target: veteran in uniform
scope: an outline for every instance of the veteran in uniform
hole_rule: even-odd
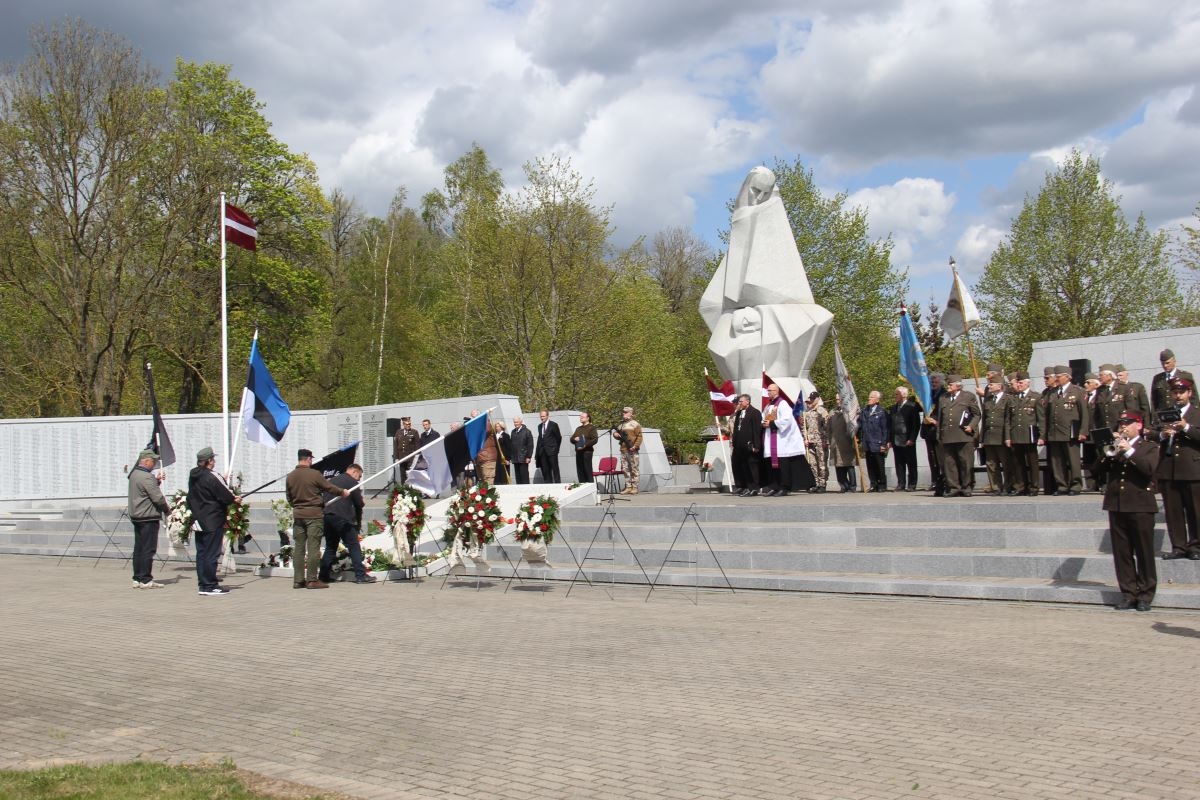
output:
[[[1044,426],[1044,408],[1040,396],[1030,390],[1030,378],[1028,372],[1017,371],[1012,382],[1013,390],[1010,396],[1006,410],[1005,442],[1011,450],[1012,490],[1018,495],[1038,496],[1040,484],[1040,471],[1038,455],[1038,446]]]
[[[982,402],[982,415],[981,438],[990,487],[989,493],[997,495],[1012,493],[1013,481],[1010,451],[1006,444],[1007,412],[1010,402],[1009,395],[1004,390],[1002,379],[998,377],[989,377],[987,391]]]
[[[1117,582],[1123,597],[1115,607],[1119,610],[1151,611],[1157,580],[1153,548],[1154,517],[1157,512],[1157,503],[1154,493],[1154,477],[1160,460],[1158,444],[1141,437],[1143,422],[1141,412],[1127,411],[1116,421],[1118,426],[1113,455],[1105,457],[1108,480],[1104,490],[1103,508],[1108,512],[1110,537]]]
[[[1160,423],[1158,433],[1160,456],[1156,478],[1162,495],[1168,535],[1171,543],[1171,550],[1163,554],[1164,559],[1186,558],[1200,561],[1200,529],[1197,518],[1200,507],[1200,411],[1192,401],[1195,389],[1193,382],[1187,379],[1177,379],[1168,387],[1173,397],[1173,406],[1179,410],[1181,419],[1177,422]],[[1160,416],[1167,408],[1163,407],[1157,411]]]
[[[1056,494],[1078,495],[1082,490],[1082,471],[1079,448],[1079,444],[1085,439],[1090,428],[1090,418],[1086,395],[1083,390],[1070,382],[1071,373],[1067,366],[1060,365],[1055,367],[1057,387],[1047,394],[1045,443],[1047,448],[1048,464],[1053,477]]]
[[[971,497],[971,479],[973,468],[973,456],[977,436],[980,411],[975,394],[962,391],[962,376],[952,374],[946,377],[946,392],[939,401],[937,422],[938,440],[943,454],[942,469],[945,482],[945,497]]]

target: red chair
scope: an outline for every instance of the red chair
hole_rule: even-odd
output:
[[[617,457],[611,456],[603,456],[600,461],[597,469],[593,471],[593,479],[600,477],[605,477],[602,490],[606,494],[615,494],[620,492],[624,473],[619,467]]]

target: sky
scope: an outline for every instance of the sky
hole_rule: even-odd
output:
[[[521,186],[523,164],[540,156],[561,155],[594,184],[598,204],[611,207],[617,245],[682,225],[717,247],[729,223],[727,205],[751,166],[801,160],[824,192],[866,209],[872,238],[893,238],[893,265],[909,276],[911,301],[944,305],[950,286],[949,257],[972,285],[1027,198],[1073,147],[1098,157],[1131,222],[1142,213],[1151,227],[1177,233],[1200,204],[1200,7],[1194,0],[1073,0],[945,0],[406,0],[309,1],[149,0],[7,0],[0,38],[0,62],[16,63],[28,56],[28,30],[74,16],[126,38],[168,77],[177,59],[231,64],[233,77],[255,91],[278,139],[315,160],[324,189],[341,188],[369,213],[382,215],[400,186],[412,201],[442,184],[443,168],[478,142],[513,189]]]

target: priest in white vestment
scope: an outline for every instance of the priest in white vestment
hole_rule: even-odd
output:
[[[768,399],[763,411],[763,440],[764,476],[764,496],[788,496],[795,486],[795,460],[805,454],[803,432],[793,413],[793,406],[781,393],[778,385],[773,383],[768,386]]]

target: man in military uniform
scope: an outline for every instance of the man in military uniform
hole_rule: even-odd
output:
[[[1187,379],[1177,379],[1168,387],[1174,399],[1171,407],[1178,408],[1181,417],[1178,422],[1162,423],[1159,428],[1160,458],[1156,474],[1159,490],[1162,495],[1168,535],[1171,543],[1171,550],[1163,555],[1164,559],[1186,558],[1200,561],[1200,528],[1197,517],[1200,507],[1200,409],[1193,404],[1194,383]],[[1167,409],[1159,408],[1159,415]]]
[[[1057,375],[1054,366],[1048,366],[1043,369],[1044,386],[1040,394],[1042,406],[1042,414],[1043,426],[1040,430],[1043,436],[1045,436],[1046,415],[1049,404],[1050,394],[1058,389]],[[1053,472],[1049,467],[1047,450],[1047,469],[1042,471],[1042,484],[1041,489],[1044,494],[1051,495],[1055,493],[1056,489]],[[1040,440],[1038,444],[1044,444]]]
[[[1153,377],[1150,388],[1150,400],[1152,413],[1156,415],[1164,409],[1175,408],[1175,403],[1170,391],[1172,382],[1178,379],[1184,379],[1196,383],[1192,373],[1177,368],[1176,357],[1171,349],[1163,349],[1159,356],[1163,371]]]
[[[622,494],[638,494],[639,490],[640,468],[640,448],[643,442],[642,428],[638,422],[634,419],[632,407],[624,407],[622,413],[622,421],[612,435],[620,441],[620,452],[622,468],[626,476],[627,484]]]
[[[1088,490],[1103,491],[1107,480],[1102,475],[1103,467],[1101,463],[1104,453],[1098,450],[1092,440],[1091,430],[1109,427],[1107,423],[1106,393],[1098,375],[1089,372],[1085,374],[1083,387],[1089,412],[1090,424],[1087,437],[1082,446],[1082,465],[1085,475],[1084,483]]]
[[[1157,502],[1154,495],[1154,477],[1160,460],[1158,445],[1141,437],[1143,422],[1141,412],[1127,411],[1116,421],[1118,426],[1114,455],[1106,458],[1108,479],[1104,492],[1103,508],[1108,512],[1110,537],[1117,583],[1124,597],[1114,606],[1119,610],[1150,611],[1156,588],[1157,580],[1153,549],[1154,518],[1157,511]]]
[[[1006,425],[1005,440],[1012,452],[1011,464],[1013,468],[1012,487],[1014,493],[1020,495],[1037,496],[1040,484],[1038,446],[1044,427],[1044,413],[1040,395],[1031,392],[1029,373],[1018,370],[1012,383],[1013,389],[1006,410]]]
[[[973,458],[980,414],[977,398],[974,394],[963,391],[961,375],[948,375],[946,379],[946,392],[939,401],[937,424],[939,443],[943,453],[942,469],[945,482],[945,497],[971,497],[970,481],[973,468]]]
[[[1144,385],[1138,382],[1130,381],[1128,371],[1124,365],[1119,363],[1113,365],[1116,373],[1116,381],[1126,396],[1126,409],[1131,410],[1136,410],[1141,412],[1148,425],[1150,421],[1151,408],[1148,394]]]
[[[1011,493],[1013,488],[1013,480],[1009,449],[1006,445],[1007,412],[1010,402],[999,377],[989,378],[986,396],[983,402],[981,436],[989,482],[991,487],[988,493],[998,495]]]
[[[403,416],[401,420],[401,426],[395,433],[393,439],[393,462],[400,461],[420,448],[420,435],[412,428],[410,416]],[[405,483],[409,469],[413,467],[412,458],[396,467],[396,484],[402,487]]]
[[[1045,441],[1048,463],[1054,482],[1054,494],[1080,495],[1082,488],[1082,471],[1079,448],[1079,444],[1085,439],[1091,427],[1086,395],[1083,390],[1071,383],[1070,367],[1060,365],[1055,367],[1057,387],[1047,395]]]
[[[818,392],[812,391],[807,398],[803,415],[803,432],[805,443],[805,455],[817,484],[808,490],[813,493],[822,493],[826,491],[828,476],[828,461],[827,457],[828,437],[827,425],[828,415]]]

